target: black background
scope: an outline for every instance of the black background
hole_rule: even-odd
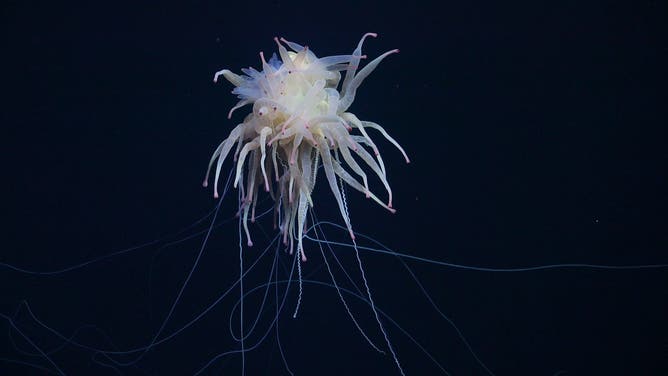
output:
[[[201,236],[168,248],[154,245],[49,277],[20,273],[5,265],[39,271],[58,270],[141,243],[166,237],[202,217],[214,207],[213,193],[200,185],[210,154],[247,109],[227,120],[226,113],[235,102],[229,83],[212,84],[213,72],[223,68],[259,67],[259,51],[274,52],[274,35],[306,44],[320,56],[350,53],[364,32],[379,32],[379,38],[367,40],[365,51],[371,58],[396,47],[402,51],[386,59],[362,86],[350,111],[384,126],[412,157],[408,166],[391,144],[379,141],[394,193],[395,216],[349,189],[352,226],[402,253],[465,265],[506,268],[567,263],[618,265],[667,263],[666,172],[666,72],[668,49],[664,1],[446,2],[441,5],[326,2],[293,4],[282,2],[158,2],[148,5],[95,2],[85,4],[19,2],[2,3],[1,69],[3,98],[1,107],[2,232],[0,282],[0,310],[43,350],[52,350],[63,343],[31,319],[25,304],[47,325],[68,337],[83,326],[74,339],[100,348],[110,347],[101,330],[122,350],[147,344],[163,321],[199,250]],[[511,273],[479,272],[409,261],[410,265],[441,310],[456,324],[481,360],[497,375],[668,375],[668,270],[660,269],[613,271],[573,268]],[[281,340],[290,369],[297,375],[343,375],[398,374],[391,357],[378,354],[360,337],[333,289],[306,284],[298,319],[291,318],[297,296],[293,285],[280,321]],[[368,279],[378,307],[386,311],[452,375],[486,374],[451,325],[436,313],[403,266],[391,256],[362,252]],[[180,335],[154,348],[133,367],[106,368],[101,355],[67,344],[50,357],[67,375],[193,375],[218,353],[239,348],[228,332],[228,317],[239,294],[238,289]],[[239,277],[234,193],[223,204],[218,218],[232,220],[217,229],[165,332],[170,334],[201,312]],[[23,354],[35,350],[2,320],[0,374],[47,374],[56,370],[42,358]],[[407,375],[436,375],[443,372],[396,327],[384,321]],[[275,331],[246,357],[246,375],[287,374],[277,350]],[[321,218],[342,222],[323,176],[317,185],[315,213]],[[257,246],[244,250],[246,266],[256,259],[273,230],[268,218],[251,227]],[[349,304],[374,343],[385,344],[367,307],[348,295]],[[308,261],[303,272],[323,281],[329,280],[316,244],[307,242]],[[241,375],[241,356],[233,355],[214,362],[202,374]],[[265,283],[273,249],[245,281],[247,288]],[[334,250],[359,283],[354,256],[347,247]],[[262,297],[261,291],[247,298],[245,315],[248,328]],[[257,342],[267,325],[266,316],[246,345]],[[328,237],[346,239],[329,227]],[[270,289],[269,319],[274,308]],[[207,220],[194,227],[206,229]]]

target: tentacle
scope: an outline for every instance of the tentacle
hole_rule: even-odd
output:
[[[391,143],[401,152],[405,159],[407,163],[410,163],[410,160],[404,150],[397,141],[388,134],[383,127],[382,127],[376,123],[371,122],[367,121],[363,121],[361,122],[364,127],[369,127],[377,130]]]
[[[345,210],[344,205],[340,191],[337,184],[330,151],[325,142],[323,142],[319,149],[321,155],[323,159],[323,165],[325,172],[331,190],[334,195],[347,228],[352,239],[355,238],[349,218]]]

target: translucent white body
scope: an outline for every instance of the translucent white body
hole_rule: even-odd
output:
[[[365,38],[376,34],[366,33],[351,55],[341,55],[318,58],[309,48],[276,37],[280,60],[274,55],[268,63],[261,52],[262,72],[252,68],[242,69],[244,75],[237,75],[225,69],[215,73],[214,82],[222,75],[235,86],[233,92],[241,100],[230,110],[229,118],[234,110],[249,104],[253,109],[219,146],[212,155],[204,182],[206,187],[211,169],[217,159],[214,182],[214,196],[218,197],[218,183],[223,162],[233,148],[236,167],[234,186],[240,188],[242,200],[240,214],[249,245],[252,245],[247,223],[249,215],[254,221],[258,192],[261,185],[271,195],[285,244],[293,251],[295,242],[303,260],[307,260],[301,243],[308,207],[313,205],[311,194],[315,185],[318,167],[321,162],[326,176],[351,237],[354,237],[344,199],[337,183],[338,178],[392,212],[392,192],[386,177],[386,171],[379,151],[367,132],[368,127],[378,131],[401,151],[408,163],[408,158],[399,144],[378,124],[360,120],[347,110],[353,102],[357,88],[385,57],[399,50],[392,50],[382,54],[358,71],[360,61],[366,57],[360,52]],[[369,190],[366,172],[355,159],[357,158],[379,178],[386,189],[388,197],[386,204]],[[345,71],[345,77],[340,86],[341,71]],[[293,51],[288,51],[282,42]]]

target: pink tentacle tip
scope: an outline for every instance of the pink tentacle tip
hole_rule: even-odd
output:
[[[396,212],[396,209],[390,208],[389,207],[389,211],[393,214],[397,213]]]
[[[252,247],[253,246],[253,242],[249,239],[247,243],[248,248],[249,247]]]
[[[398,53],[401,51],[399,49],[395,49],[391,51],[389,52],[391,53]]]
[[[369,32],[365,34],[364,37],[370,36],[375,38],[379,35],[377,33]]]
[[[202,182],[202,186],[205,188],[209,187],[208,186],[208,182],[209,181],[205,180]]]
[[[307,260],[306,256],[302,253],[301,261],[304,262],[308,261]]]
[[[219,195],[217,191],[214,191],[214,199],[218,199],[219,197]]]

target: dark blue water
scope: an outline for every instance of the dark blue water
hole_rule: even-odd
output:
[[[190,326],[144,353],[107,357],[98,349],[124,351],[149,345],[163,323],[204,242],[201,234],[174,245],[169,243],[208,229],[211,218],[195,223],[216,207],[211,190],[200,187],[211,152],[248,110],[226,117],[235,100],[228,82],[212,83],[214,71],[260,66],[259,51],[272,55],[275,35],[306,44],[320,56],[351,53],[364,32],[378,32],[379,38],[367,40],[365,51],[371,58],[396,47],[402,51],[387,58],[360,88],[351,111],[386,128],[410,154],[410,165],[390,144],[377,137],[394,193],[394,216],[351,189],[347,193],[353,228],[404,254],[461,265],[502,269],[568,263],[624,266],[668,263],[666,95],[668,56],[665,2],[632,2],[447,2],[442,5],[318,2],[295,5],[276,1],[266,3],[118,4],[114,2],[84,5],[19,2],[2,5],[2,198],[3,227],[0,248],[0,375],[141,375],[242,375],[240,354],[216,358],[217,354],[241,349],[229,332],[228,321],[239,296],[239,287]],[[402,263],[395,257],[359,250],[375,302],[430,355],[384,317],[380,317],[407,375],[485,375],[545,375],[668,375],[668,268],[615,270],[572,267],[522,272],[484,272],[405,260],[434,301],[464,336],[473,354],[455,328],[436,311]],[[275,331],[275,290],[272,284],[256,328],[243,346],[259,345],[244,356],[246,375],[346,375],[400,374],[391,356],[377,353],[358,332],[333,288],[305,282],[298,318],[292,319],[299,288],[293,281]],[[158,340],[178,331],[210,305],[240,277],[235,190],[221,204],[216,227],[178,304]],[[292,257],[271,247],[244,281],[246,290],[267,283],[273,260],[280,260],[280,278],[288,277]],[[351,295],[344,297],[371,341],[388,352],[369,305]],[[250,228],[256,245],[243,251],[246,268],[256,260],[276,233],[268,216]],[[322,172],[314,196],[318,219],[343,223]],[[301,266],[305,278],[332,283],[316,243],[305,242],[309,261]],[[353,250],[339,246],[333,250],[356,285],[364,291]],[[251,328],[266,290],[260,289],[244,300],[245,329]],[[328,239],[348,242],[344,232],[325,226]],[[99,260],[120,250],[154,241],[149,246]],[[337,283],[355,289],[336,265]],[[7,266],[54,274],[44,275],[15,271]],[[60,270],[91,260],[99,261],[67,271]],[[238,334],[239,312],[231,317]],[[287,285],[279,284],[279,303]]]

